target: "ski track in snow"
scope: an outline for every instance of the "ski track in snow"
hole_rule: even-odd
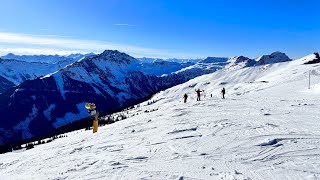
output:
[[[129,115],[141,113],[122,121],[99,128],[98,133],[94,134],[90,131],[81,130],[68,133],[68,137],[57,139],[50,143],[41,145],[27,151],[23,150],[0,155],[0,179],[165,179],[182,180],[205,179],[320,179],[320,114],[319,91],[315,92],[306,88],[307,82],[305,72],[311,69],[320,72],[320,67],[297,65],[297,61],[256,68],[226,72],[219,72],[199,77],[184,84],[176,86],[154,96],[151,100],[159,100],[152,104],[142,103],[141,107],[129,111]],[[215,95],[211,98],[209,93],[200,102],[196,101],[194,91],[197,87]],[[219,95],[221,78],[228,83],[224,85],[227,90],[227,99],[220,99]],[[319,73],[314,76],[313,82],[317,88],[320,83]],[[187,104],[182,103],[182,96],[186,92],[190,95]],[[255,80],[266,80],[269,83],[243,83]],[[142,112],[153,109],[160,109],[149,113]],[[228,73],[229,78],[222,78]],[[246,72],[244,77],[240,72]],[[196,84],[191,88],[187,87]]]

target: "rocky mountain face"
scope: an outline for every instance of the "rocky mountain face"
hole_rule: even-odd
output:
[[[0,94],[5,91],[13,87],[14,86],[16,85],[11,81],[10,81],[4,77],[2,76],[0,76]]]

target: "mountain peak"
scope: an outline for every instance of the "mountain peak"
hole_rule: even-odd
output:
[[[15,54],[11,53],[9,53],[5,56],[15,56]]]
[[[236,64],[250,60],[251,59],[247,57],[240,55],[242,56],[235,56],[229,59],[229,61],[235,63]]]
[[[290,61],[292,60],[284,53],[277,51],[275,52],[274,52],[269,55],[264,55],[258,58],[257,59],[257,65],[270,64],[283,62]]]
[[[256,61],[249,58],[241,55],[242,56],[237,56],[231,57],[228,61],[229,64],[225,67],[228,69],[240,69],[246,67],[254,66],[256,63]]]
[[[276,52],[271,53],[271,55],[283,55],[284,54],[285,56],[285,53],[283,53],[279,51],[274,51]]]
[[[122,53],[117,50],[105,50],[99,55],[108,56],[113,56],[121,54]]]
[[[121,52],[120,52],[117,50],[106,50],[102,53],[97,55],[92,58],[97,58],[106,60],[118,63],[125,64],[129,64],[134,61],[138,61],[136,59],[125,53]]]

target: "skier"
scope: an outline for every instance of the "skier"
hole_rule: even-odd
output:
[[[221,91],[221,93],[224,100],[225,98],[225,89],[224,87]]]
[[[205,91],[203,90],[197,89],[199,90],[195,90],[195,91],[197,94],[197,101],[200,101],[200,93]]]
[[[183,97],[184,99],[184,103],[188,102],[187,101],[188,95],[185,93]]]

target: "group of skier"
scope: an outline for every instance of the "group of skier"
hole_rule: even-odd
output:
[[[204,90],[203,90],[198,89],[194,91],[197,93],[197,101],[198,101],[202,100],[200,99],[201,95],[201,92],[204,92]],[[225,88],[222,88],[221,93],[223,99],[225,99],[225,95],[226,91]],[[185,104],[187,101],[188,95],[185,93],[183,97],[184,101]],[[211,96],[212,98],[212,93]]]

